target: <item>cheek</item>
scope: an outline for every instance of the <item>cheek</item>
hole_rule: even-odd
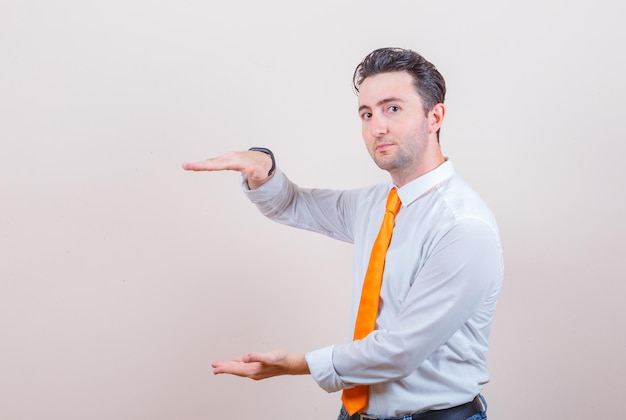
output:
[[[364,123],[361,130],[362,138],[366,145],[370,146],[369,145],[371,142],[371,136],[370,131],[366,126]]]
[[[375,142],[372,137],[367,130],[363,129],[362,132],[363,143],[369,155],[373,157],[375,153]]]

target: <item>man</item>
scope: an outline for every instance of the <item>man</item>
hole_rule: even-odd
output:
[[[351,341],[301,354],[278,350],[267,353],[249,353],[239,359],[213,362],[214,374],[232,374],[255,379],[262,379],[280,375],[310,374],[327,392],[343,391],[340,419],[422,419],[437,420],[486,419],[486,405],[480,393],[488,378],[484,353],[487,349],[489,332],[503,271],[501,245],[495,220],[485,203],[459,176],[440,148],[439,131],[445,116],[445,81],[435,67],[414,51],[395,48],[384,48],[371,52],[357,67],[353,77],[365,145],[376,164],[391,175],[391,181],[371,187],[344,191],[302,189],[293,183],[276,167],[273,154],[264,148],[229,153],[201,162],[183,164],[183,169],[197,171],[235,170],[243,173],[243,188],[250,200],[268,217],[278,222],[318,232],[354,244],[354,275],[353,320],[358,326],[367,306],[374,307],[374,325],[367,327]],[[382,221],[391,220],[392,236],[383,247],[383,263],[373,263]],[[370,267],[378,264],[382,279],[370,287]],[[385,216],[385,206],[397,195],[401,202]],[[373,287],[375,298],[369,298]]]

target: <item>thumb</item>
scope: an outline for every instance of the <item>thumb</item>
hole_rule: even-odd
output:
[[[262,363],[266,361],[266,359],[263,354],[251,352],[252,353],[248,353],[242,357],[242,361],[245,363],[262,362]]]

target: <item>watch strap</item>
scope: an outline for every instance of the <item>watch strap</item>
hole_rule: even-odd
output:
[[[247,150],[252,151],[256,151],[264,153],[270,156],[272,164],[271,168],[268,173],[268,177],[272,175],[276,169],[276,165],[274,155],[272,151],[266,148],[260,147],[251,147],[251,148]]]

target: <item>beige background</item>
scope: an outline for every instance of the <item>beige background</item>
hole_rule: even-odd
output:
[[[4,420],[184,420],[249,418],[318,420],[336,418],[340,394],[326,394],[308,377],[290,377],[258,382],[211,374],[210,361],[278,347],[304,351],[347,339],[351,247],[327,238],[277,225],[263,218],[240,192],[236,173],[200,174],[183,172],[181,163],[255,145],[272,147],[284,172],[303,186],[348,188],[370,184],[386,177],[372,164],[362,144],[351,80],[354,67],[367,52],[382,46],[404,46],[420,51],[437,65],[448,81],[448,115],[442,133],[442,146],[459,171],[484,195],[499,219],[505,250],[506,274],[488,355],[493,380],[485,389],[493,420],[618,418],[623,415],[626,342],[623,255],[626,235],[623,162],[626,60],[622,2],[616,1],[403,1],[296,1],[0,0],[0,418]]]

